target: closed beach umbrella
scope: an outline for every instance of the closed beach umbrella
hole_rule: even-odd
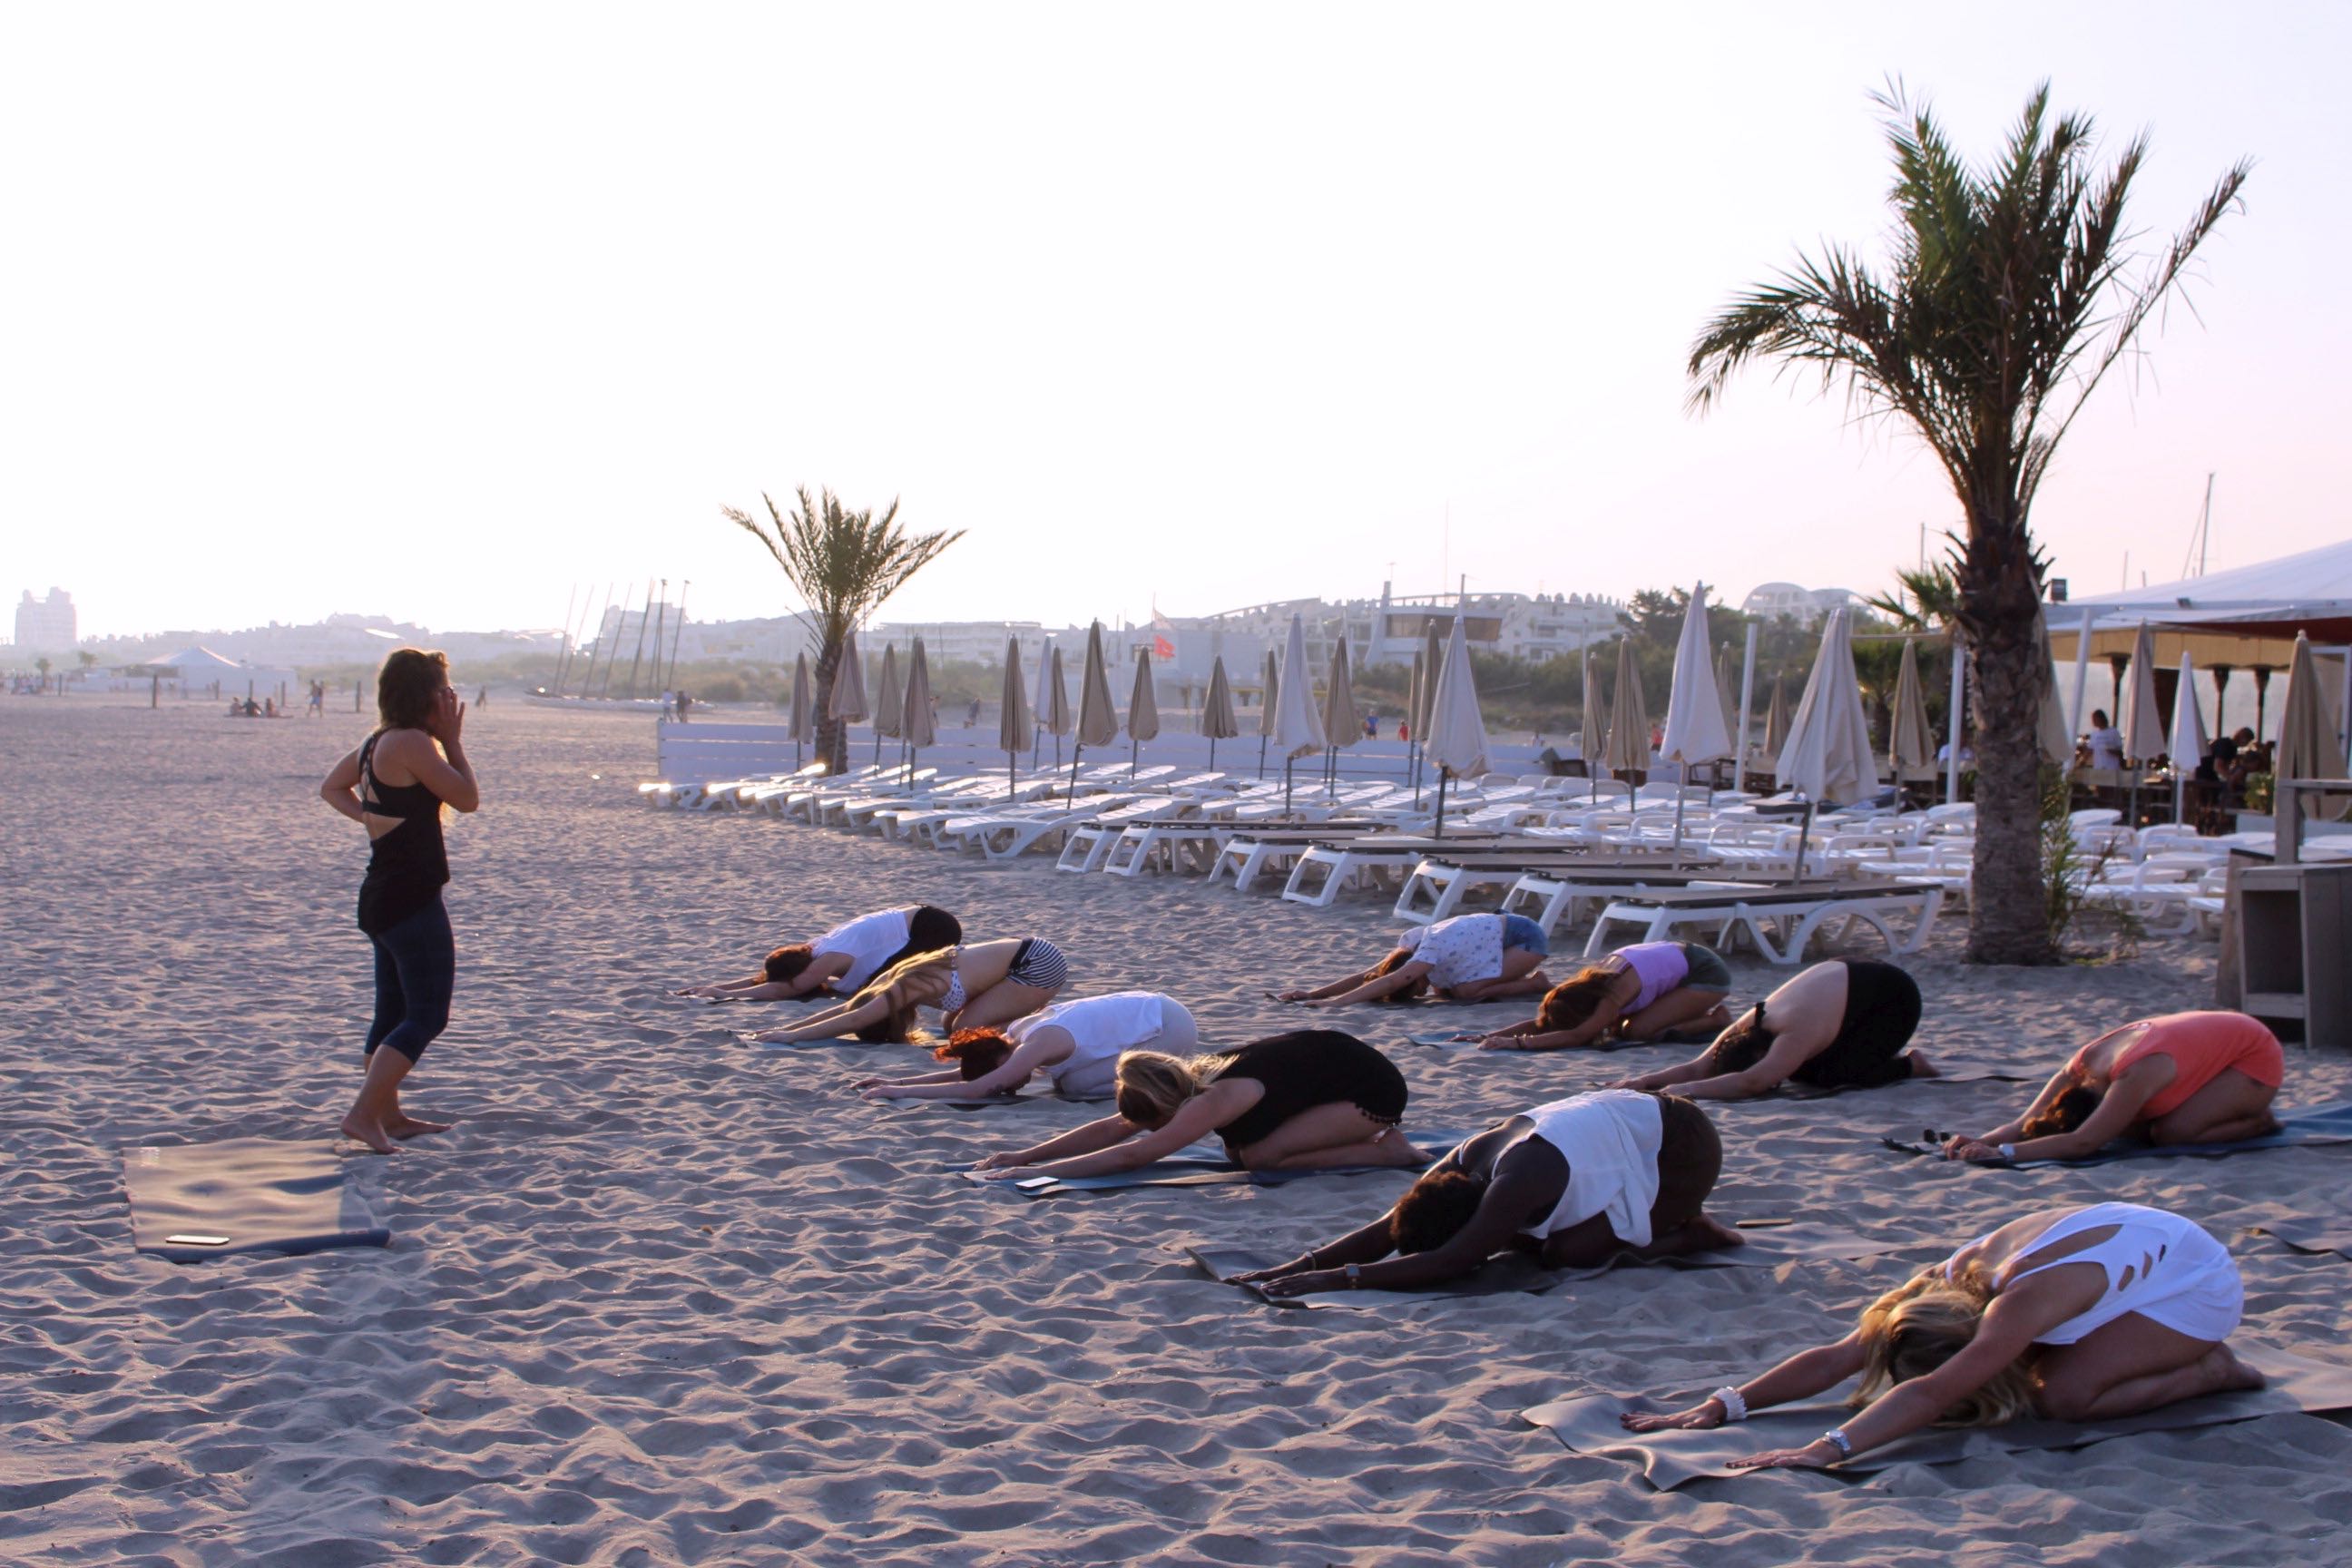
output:
[[[1416,806],[1418,803],[1418,783],[1415,774],[1415,760],[1419,752],[1420,735],[1413,718],[1421,704],[1423,684],[1427,678],[1425,655],[1421,648],[1416,647],[1413,654],[1404,712],[1401,719],[1401,732],[1407,741],[1406,773],[1416,788]]]
[[[1440,769],[1435,831],[1442,837],[1446,780],[1451,776],[1471,776],[1487,772],[1486,736],[1470,660],[1463,618],[1457,615],[1435,679],[1430,683],[1433,693],[1425,753]]]
[[[1411,717],[1414,733],[1417,738],[1428,730],[1432,721],[1437,680],[1441,671],[1446,646],[1433,620],[1427,623],[1423,647],[1422,650],[1423,684]]]
[[[1149,648],[1139,649],[1127,726],[1131,741],[1131,776],[1139,770],[1139,744],[1157,736],[1160,728]]]
[[[1906,772],[1929,768],[1933,759],[1933,749],[1914,638],[1905,639],[1895,691],[1889,742],[1889,761],[1898,778]]]
[[[931,710],[931,692],[924,645],[920,637],[914,637],[903,700],[903,715],[900,732],[908,750],[910,775],[914,753],[936,742],[935,725]]]
[[[2168,741],[2159,709],[2156,685],[2152,643],[2147,625],[2144,622],[2138,626],[2120,705],[2125,754],[2135,765],[2135,773],[2165,751]]]
[[[2075,751],[2064,708],[2059,694],[2054,659],[2051,650],[2046,615],[2040,609],[2036,610],[2042,649],[2043,684],[2037,740],[2045,760],[2063,770],[2072,768]]]
[[[1784,671],[1775,675],[1768,712],[1763,749],[1766,755],[1776,759],[1785,748],[1791,725],[1792,715],[1787,694]]]
[[[904,735],[904,694],[894,644],[887,644],[873,702],[872,720],[876,740],[875,759],[878,763],[881,742],[884,737],[898,739]]]
[[[1668,707],[1659,750],[1662,759],[1679,764],[1675,847],[1678,851],[1685,803],[1682,786],[1688,784],[1692,765],[1730,756],[1733,742],[1715,670],[1710,665],[1708,652],[1710,644],[1705,600],[1705,585],[1696,585],[1688,602],[1672,675]]]
[[[813,737],[813,709],[811,681],[805,651],[797,656],[791,700],[789,725],[795,746],[795,768],[801,766],[803,744]]]
[[[1200,720],[1201,732],[1210,740],[1209,767],[1214,769],[1216,742],[1235,737],[1240,733],[1233,697],[1221,654],[1213,658],[1212,673]]]
[[[1877,788],[1878,779],[1868,724],[1852,655],[1849,611],[1840,608],[1830,615],[1813,668],[1791,721],[1790,736],[1775,767],[1782,786],[1803,793],[1806,805],[1794,875],[1801,877],[1811,820],[1816,809],[1826,801],[1851,803]]]
[[[2343,779],[2347,776],[2345,752],[2337,737],[2331,704],[2319,682],[2307,636],[2298,632],[2288,674],[2288,688],[2276,740],[2273,772],[2275,780]],[[2314,816],[2323,810],[2319,800],[2305,800],[2302,805],[2303,816]]]
[[[1056,738],[1056,769],[1059,765],[1061,738],[1072,731],[1074,721],[1068,700],[1062,651],[1057,645],[1051,647],[1045,665],[1045,678],[1039,700],[1038,712],[1045,730]]]
[[[1734,693],[1737,689],[1731,658],[1731,645],[1727,643],[1719,646],[1715,668],[1717,690],[1723,708],[1726,734],[1737,738],[1739,725],[1734,711]],[[1736,741],[1727,755],[1736,755],[1738,748]]]
[[[1830,615],[1814,666],[1791,721],[1790,732],[1776,767],[1784,786],[1800,791],[1814,803],[1856,801],[1877,787],[1878,780],[1867,720],[1853,660],[1849,613],[1842,608]]]
[[[1003,690],[1001,695],[1000,743],[1008,754],[1008,797],[1013,794],[1016,780],[1018,746],[1024,739],[1034,742],[1035,727],[1020,664],[1017,637],[1008,639]]]
[[[1295,613],[1288,632],[1281,670],[1272,740],[1286,753],[1286,810],[1289,804],[1288,787],[1291,766],[1297,757],[1326,749],[1327,742],[1318,709],[1312,699],[1311,679],[1307,668],[1303,618]]]
[[[2181,653],[2173,721],[2167,748],[2171,760],[2174,784],[2176,822],[2181,820],[2186,778],[2204,755],[2210,744],[2199,706],[2194,685],[2194,670],[2190,654]]]
[[[825,717],[835,721],[847,722],[866,719],[870,711],[856,639],[854,634],[845,639],[831,687],[826,696]]]
[[[1616,773],[1647,771],[1651,759],[1648,713],[1630,636],[1618,638],[1618,657],[1612,717],[1602,760]]]
[[[1052,647],[1050,638],[1041,638],[1039,665],[1034,682],[1035,700],[1033,712],[1032,759],[1033,771],[1036,767],[1045,728],[1045,712],[1049,700],[1046,693]],[[1058,761],[1058,738],[1057,734],[1057,764]]]
[[[1106,745],[1115,739],[1118,728],[1118,716],[1112,703],[1102,648],[1100,622],[1090,623],[1087,647],[1082,670],[1080,694],[1072,761],[1071,797],[1075,799],[1075,786],[1080,760],[1086,744]]]
[[[1586,765],[1588,775],[1593,782],[1593,797],[1598,800],[1597,784],[1604,765],[1607,729],[1605,708],[1599,684],[1597,658],[1589,644],[1582,652],[1582,711],[1580,733],[1580,753]]]
[[[1277,656],[1270,645],[1265,651],[1263,669],[1260,713],[1258,724],[1261,739],[1261,754],[1258,773],[1260,779],[1264,777],[1267,745],[1276,727],[1279,682]]]
[[[1362,722],[1353,698],[1349,646],[1343,630],[1335,646],[1321,715],[1327,742],[1327,784],[1336,788],[1336,750],[1353,746],[1361,737]]]

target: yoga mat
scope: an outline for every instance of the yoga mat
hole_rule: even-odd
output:
[[[1712,1034],[1699,1038],[1679,1039],[1670,1036],[1644,1042],[1607,1041],[1581,1047],[1569,1047],[1528,1052],[1501,1047],[1492,1052],[1480,1052],[1475,1039],[1460,1039],[1455,1033],[1423,1033],[1405,1036],[1407,1043],[1419,1047],[1478,1053],[1506,1058],[1520,1056],[1570,1059],[1591,1054],[1604,1054],[1664,1046],[1683,1046],[1712,1040]]]
[[[2295,1250],[2313,1253],[2333,1253],[2352,1259],[2352,1214],[2339,1213],[2328,1215],[2292,1215],[2254,1227],[2255,1233],[2270,1235]]]
[[[239,1139],[205,1143],[127,1146],[122,1151],[124,1179],[137,1250],[180,1263],[246,1253],[299,1254],[339,1247],[388,1245],[390,1235],[344,1182],[342,1165],[330,1142]]]
[[[2352,1143],[2352,1101],[2343,1101],[2284,1112],[2280,1117],[2281,1131],[2264,1137],[2225,1143],[2157,1145],[2133,1141],[2116,1141],[2088,1155],[2071,1159],[1981,1163],[1979,1168],[2023,1170],[2083,1167],[2134,1159],[2210,1158],[2281,1148]],[[1952,1132],[1922,1128],[1916,1135],[1906,1126],[1882,1137],[1883,1146],[1904,1154],[1940,1156],[1940,1145]]]
[[[1813,1100],[1830,1098],[1851,1092],[1873,1091],[1882,1089],[1939,1084],[1960,1085],[1993,1082],[2012,1083],[2046,1081],[2047,1078],[1988,1069],[1949,1071],[1939,1069],[1936,1077],[1898,1079],[1890,1084],[1872,1086],[1850,1085],[1821,1087],[1787,1079],[1771,1093],[1788,1100]]]
[[[2019,1451],[2071,1449],[2138,1433],[2222,1425],[2285,1413],[2327,1414],[2352,1409],[2352,1367],[2267,1347],[2237,1346],[2237,1352],[2272,1379],[2265,1390],[2208,1395],[2131,1416],[2077,1424],[2029,1419],[1996,1427],[1922,1430],[1838,1466],[1836,1473],[1864,1473],[1907,1464],[1937,1465]],[[1551,1431],[1573,1453],[1622,1457],[1642,1465],[1643,1478],[1658,1489],[1671,1490],[1698,1478],[1749,1475],[1727,1468],[1728,1460],[1772,1448],[1801,1447],[1854,1414],[1840,1401],[1758,1411],[1747,1423],[1701,1431],[1626,1432],[1617,1419],[1622,1411],[1658,1412],[1685,1408],[1702,1395],[1696,1394],[1677,1403],[1596,1394],[1554,1402],[1523,1411],[1524,1419]]]
[[[1567,1283],[1591,1279],[1624,1267],[1658,1267],[1685,1269],[1731,1268],[1773,1268],[1790,1262],[1824,1259],[1864,1260],[1918,1245],[1914,1241],[1878,1241],[1830,1225],[1771,1220],[1737,1222],[1748,1238],[1747,1246],[1714,1249],[1660,1259],[1641,1259],[1622,1251],[1603,1263],[1578,1269],[1547,1270],[1530,1258],[1515,1254],[1494,1257],[1470,1276],[1413,1291],[1370,1290],[1321,1292],[1303,1298],[1272,1298],[1254,1284],[1236,1287],[1275,1306],[1400,1311],[1430,1300],[1507,1294],[1541,1295]],[[1231,1282],[1231,1276],[1273,1266],[1286,1258],[1243,1249],[1187,1249],[1196,1265],[1219,1282]]]
[[[1045,1176],[992,1182],[979,1173],[966,1170],[955,1173],[974,1184],[1006,1186],[1034,1199],[1074,1192],[1098,1192],[1143,1187],[1171,1187],[1234,1184],[1276,1185],[1305,1178],[1391,1171],[1413,1173],[1426,1166],[1360,1166],[1310,1170],[1249,1170],[1234,1165],[1223,1155],[1221,1146],[1203,1142],[1135,1170],[1097,1175],[1063,1178]],[[1412,1143],[1432,1153],[1432,1163],[1468,1136],[1461,1133],[1407,1133]]]

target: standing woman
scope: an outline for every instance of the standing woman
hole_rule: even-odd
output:
[[[340,1131],[383,1154],[395,1152],[394,1140],[448,1130],[447,1125],[412,1118],[399,1105],[398,1087],[446,1023],[455,978],[454,940],[440,890],[449,879],[440,816],[443,805],[470,814],[479,807],[479,788],[460,741],[466,708],[449,683],[446,657],[441,653],[403,647],[387,656],[378,680],[379,726],[360,747],[335,764],[319,794],[335,810],[365,826],[371,840],[370,858],[359,895],[357,922],[373,946],[376,1002],[363,1052],[367,1069],[357,1099]]]

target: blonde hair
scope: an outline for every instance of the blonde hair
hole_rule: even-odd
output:
[[[915,994],[920,983],[951,973],[956,950],[950,947],[916,954],[902,960],[872,979],[850,999],[853,1006],[879,999],[890,1009],[887,1017],[857,1029],[856,1037],[867,1043],[929,1044],[933,1037],[919,1024],[919,1006],[944,997],[944,983],[933,995]]]
[[[1949,1282],[1937,1271],[1926,1272],[1882,1296],[1863,1312],[1860,1326],[1864,1359],[1861,1384],[1848,1403],[1859,1410],[1898,1384],[1936,1371],[1973,1341],[1993,1292],[1988,1279],[1973,1268]],[[1985,1426],[2000,1425],[2032,1413],[2035,1378],[2029,1362],[2021,1357],[1940,1414],[1934,1424],[1948,1426]]]
[[[1160,1052],[1138,1050],[1121,1053],[1116,1064],[1116,1113],[1135,1125],[1157,1129],[1165,1125],[1186,1101],[1204,1091],[1209,1081],[1231,1058],[1223,1054],[1207,1054],[1183,1059]]]

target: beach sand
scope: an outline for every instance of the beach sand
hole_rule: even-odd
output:
[[[362,720],[230,722],[209,705],[51,699],[0,702],[1,1066],[0,1560],[45,1563],[2352,1563],[2352,1436],[2301,1415],[1859,1479],[1780,1472],[1654,1493],[1620,1459],[1575,1458],[1517,1414],[1530,1404],[1590,1391],[1696,1394],[1840,1331],[1860,1303],[1920,1262],[2031,1205],[2114,1196],[2179,1208],[2231,1244],[2249,1284],[2244,1340],[2344,1357],[2352,1263],[2299,1255],[2247,1227],[2343,1196],[2344,1149],[2026,1175],[1901,1160],[1875,1147],[1889,1125],[1992,1126],[2031,1086],[1916,1084],[1811,1103],[1760,1102],[1717,1110],[1727,1154],[1717,1214],[1822,1219],[1921,1244],[1892,1258],[1759,1270],[1623,1269],[1548,1294],[1433,1301],[1404,1317],[1267,1308],[1191,1271],[1186,1245],[1294,1250],[1371,1217],[1402,1185],[1395,1174],[1031,1201],[947,1174],[951,1164],[1091,1115],[1055,1102],[970,1111],[863,1103],[843,1090],[859,1074],[921,1066],[906,1047],[761,1052],[731,1030],[791,1010],[701,1007],[663,994],[859,910],[921,899],[958,910],[973,936],[1049,934],[1072,953],[1076,990],[1167,989],[1223,1045],[1301,1022],[1259,995],[1266,984],[1330,977],[1376,952],[1391,921],[1366,901],[1318,911],[1183,882],[1058,876],[1045,860],[998,868],[769,821],[647,811],[633,790],[654,768],[648,723],[497,705],[467,725],[487,806],[450,832],[460,976],[453,1024],[413,1079],[412,1105],[457,1120],[452,1134],[346,1166],[396,1232],[391,1248],[175,1267],[132,1252],[117,1152],[125,1142],[331,1135],[356,1085],[371,966],[351,914],[364,845],[313,791]],[[2153,941],[2135,962],[2024,973],[1958,966],[1957,921],[1916,967],[1928,1001],[1920,1043],[1944,1062],[2042,1069],[2103,1026],[2209,1000],[2212,944]],[[1500,1008],[1322,1015],[1394,1050],[1414,1090],[1407,1127],[1471,1127],[1667,1055],[1534,1058],[1417,1050],[1401,1037]],[[2352,1094],[2345,1063],[2291,1049],[2287,1100]],[[1777,978],[1752,959],[1735,965],[1743,996]]]

